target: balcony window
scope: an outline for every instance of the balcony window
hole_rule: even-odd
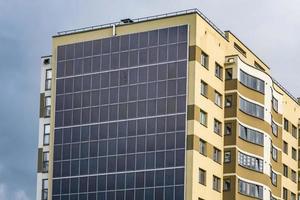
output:
[[[264,142],[264,137],[263,133],[260,132],[243,126],[243,125],[240,124],[239,126],[240,128],[239,134],[240,138],[241,138],[252,143],[256,144],[261,145],[263,146]]]
[[[45,99],[45,117],[50,117],[51,107],[51,97],[50,96],[46,96]]]
[[[273,185],[277,186],[277,175],[272,169],[271,171],[271,181]]]
[[[246,182],[242,180],[238,180],[238,191],[242,194],[256,198],[261,199],[263,199],[263,188],[262,186],[251,183]]]
[[[271,152],[272,158],[274,161],[277,161],[278,155],[278,151],[273,145],[271,148]]]
[[[225,98],[225,107],[231,107],[232,105],[232,96],[231,95],[227,95]]]
[[[45,90],[50,90],[51,88],[51,83],[52,75],[52,71],[53,70],[50,69],[46,70],[45,81]]]
[[[43,152],[43,172],[46,173],[48,172],[49,162],[49,152]]]
[[[42,182],[42,200],[47,200],[48,198],[48,179],[43,179]]]
[[[233,76],[232,68],[227,68],[225,71],[225,79],[228,80],[232,80]]]
[[[226,135],[230,135],[232,132],[232,125],[233,127],[232,123],[225,123],[225,130],[224,134]]]
[[[226,151],[225,153],[224,151],[224,163],[230,163],[231,161],[231,152],[230,151]]]
[[[240,97],[240,110],[241,110],[246,113],[252,116],[262,119],[264,119],[264,108],[261,106],[246,100]]]
[[[240,82],[244,85],[248,87],[261,93],[264,93],[264,83],[265,85],[264,81],[249,74],[248,74],[242,70],[240,70]]]
[[[45,146],[48,145],[49,145],[50,139],[50,124],[45,124],[44,127],[43,143]]]
[[[247,155],[241,152],[238,152],[238,164],[246,168],[252,169],[253,170],[261,172],[263,171],[263,160],[252,156]]]
[[[278,134],[278,126],[272,119],[271,125],[273,136],[274,134],[277,138]]]
[[[231,180],[229,179],[224,179],[224,183],[223,188],[224,191],[229,191],[231,188]]]
[[[278,112],[278,100],[277,99],[273,97],[272,100],[272,106],[275,111]]]

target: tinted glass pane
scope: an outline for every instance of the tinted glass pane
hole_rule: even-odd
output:
[[[185,146],[187,52],[187,26],[182,26],[131,34],[77,43],[57,48],[58,54],[56,92],[56,102],[54,146],[54,162],[53,173],[55,183],[53,187],[55,191],[53,199],[83,200],[110,199],[119,200],[148,199],[183,200],[183,178],[185,156],[184,152]]]

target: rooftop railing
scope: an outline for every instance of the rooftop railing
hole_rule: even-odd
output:
[[[291,98],[298,104],[299,104],[299,103],[298,99],[294,96],[283,86],[276,80],[272,77],[273,82],[280,88]]]
[[[210,20],[201,12],[198,9],[194,8],[196,9],[191,9],[173,12],[157,15],[133,19],[133,23],[142,22],[168,17],[176,16],[180,15],[184,15],[194,13],[196,13],[201,17],[217,31],[222,37],[226,38],[225,33],[222,31]],[[61,36],[71,34],[77,33],[94,30],[116,26],[124,24],[125,23],[118,21],[120,22],[116,22],[99,25],[92,26],[80,28],[78,29],[74,29],[63,31],[57,33],[57,36]]]

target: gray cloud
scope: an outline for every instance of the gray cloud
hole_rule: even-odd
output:
[[[219,1],[215,0],[206,1],[202,0],[174,0],[170,1],[154,0],[149,1],[133,0],[116,0],[112,1],[104,0],[91,0],[87,1],[79,0],[68,1],[54,0],[50,1],[28,0],[0,0],[0,95],[0,199],[6,199],[11,200],[15,199],[24,200],[35,198],[37,141],[38,133],[38,123],[40,56],[49,54],[51,50],[51,36],[58,31],[117,21],[122,18],[130,17],[135,18],[196,7],[203,12],[223,30],[229,29],[237,36],[271,67],[272,74],[295,95],[299,95],[300,84],[298,80],[300,61],[298,54],[300,43],[299,35],[300,31],[300,3],[296,0],[292,0],[288,2],[277,0],[254,0],[250,1],[240,0]]]

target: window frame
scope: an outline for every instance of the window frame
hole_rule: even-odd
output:
[[[208,70],[209,68],[209,55],[203,51],[201,51],[200,60],[200,64],[205,68]]]
[[[233,99],[233,95],[226,95],[225,98],[225,107],[229,108],[232,107],[233,101],[232,103]]]
[[[42,165],[43,173],[47,173],[49,169],[49,151],[45,151],[44,153],[43,151],[43,158]]]
[[[199,168],[199,175],[198,180],[199,184],[204,185],[206,185],[206,170],[205,170],[201,168]]]
[[[231,68],[226,68],[225,71],[225,80],[232,80],[233,78],[233,69]]]
[[[222,97],[223,97],[221,93],[219,93],[216,89],[214,92],[215,96],[214,94],[214,101],[215,105],[219,106],[218,107],[222,108]]]
[[[217,177],[218,176],[213,175],[213,190],[220,192],[221,190],[221,178]]]
[[[214,119],[214,130],[213,128],[214,132],[215,133],[221,136],[222,134],[222,122],[218,120],[215,118]]]
[[[50,124],[44,124],[43,139],[43,144],[44,146],[48,146],[50,143],[50,127],[51,129]],[[46,130],[46,127],[49,127],[49,132],[46,132],[47,128]],[[46,139],[47,138],[49,139]],[[49,142],[46,142],[47,141]]]
[[[51,116],[51,96],[45,96],[45,101],[44,99],[45,104],[44,109],[45,113],[44,111],[44,116],[45,118],[49,118]],[[46,102],[50,102],[49,104]]]
[[[199,139],[199,153],[205,156],[207,156],[207,142],[205,140],[201,139]]]
[[[231,161],[231,151],[224,151],[224,163],[230,163]]]
[[[200,124],[206,127],[207,127],[208,123],[208,116],[207,112],[203,111],[205,110],[200,109]]]
[[[200,91],[201,95],[207,98],[208,96],[208,85],[205,81],[201,80],[200,85]]]
[[[217,162],[217,163],[221,164],[222,160],[221,153],[222,155],[222,151],[219,149],[215,147],[213,147],[213,161]]]
[[[215,76],[222,81],[223,81],[223,68],[219,63],[215,62]]]
[[[52,69],[46,69],[45,74],[45,91],[47,91],[51,90],[52,78]],[[48,77],[49,71],[50,73],[50,77]]]

